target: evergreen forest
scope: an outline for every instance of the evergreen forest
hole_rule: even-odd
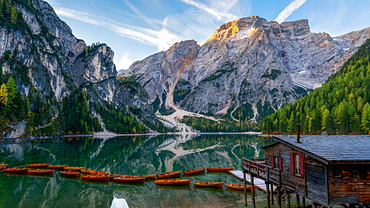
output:
[[[321,87],[302,97],[292,104],[288,104],[271,115],[268,116],[263,119],[261,128],[263,133],[288,134],[296,131],[296,125],[300,122],[302,134],[321,134],[325,132],[329,134],[370,134],[370,95],[369,91],[370,87],[370,39],[368,39],[359,49],[343,66],[339,72],[330,77],[326,83]]]

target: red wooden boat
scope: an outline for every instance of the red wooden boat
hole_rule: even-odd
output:
[[[180,175],[182,171],[172,171],[174,172],[169,172],[161,174],[158,174],[157,177],[159,179],[169,178],[176,177]]]
[[[151,174],[147,175],[140,175],[140,176],[145,178],[148,179],[156,179],[157,175],[155,174]]]
[[[223,182],[201,182],[197,181],[199,182],[194,182],[194,185],[200,187],[211,187],[218,188],[222,188],[224,184]]]
[[[226,171],[234,170],[234,168],[230,167],[210,167],[206,169],[208,170],[206,171],[211,172],[228,172]]]
[[[3,170],[5,171],[3,172],[12,173],[27,173],[29,169],[30,168],[8,168]]]
[[[114,181],[117,182],[133,183],[143,183],[145,182],[145,178],[140,176],[121,176],[113,178]]]
[[[64,170],[68,170],[81,172],[82,169],[84,169],[84,167],[64,167]]]
[[[53,169],[49,170],[51,169],[29,169],[28,172],[30,174],[34,174],[45,175],[49,175],[54,174],[54,170]]]
[[[48,168],[49,164],[30,164],[26,166],[29,168]]]
[[[2,170],[8,167],[8,164],[2,163],[0,163],[0,170]]]
[[[205,168],[197,168],[199,169],[193,169],[184,171],[182,172],[186,175],[191,175],[200,173],[205,172]]]
[[[231,189],[240,190],[244,190],[244,184],[238,184],[228,183],[230,184],[226,184],[226,187]],[[252,187],[251,189],[251,185],[246,185],[246,189],[247,191],[251,191]]]
[[[53,169],[63,169],[68,166],[66,165],[48,165],[48,167],[46,168]]]
[[[189,179],[162,179],[158,180],[155,180],[155,183],[158,185],[190,185],[190,181],[192,180]]]
[[[109,181],[109,175],[105,175],[93,174],[95,175],[89,174],[91,175],[87,175],[81,176],[81,179],[93,181]]]
[[[79,176],[79,172],[75,171],[62,171],[58,173],[62,176],[69,177],[78,177]]]
[[[88,169],[85,168],[81,169],[81,172],[87,174],[91,174],[97,172],[95,169]]]

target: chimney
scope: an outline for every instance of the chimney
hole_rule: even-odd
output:
[[[301,124],[299,123],[297,123],[297,133],[296,142],[299,143],[300,143],[300,130]]]

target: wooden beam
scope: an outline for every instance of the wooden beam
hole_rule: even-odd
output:
[[[290,194],[286,189],[286,196],[285,194],[286,202],[286,208],[290,208]]]
[[[251,185],[252,199],[252,207],[255,208],[256,208],[255,197],[255,192],[254,179],[254,175],[255,174],[251,173]]]
[[[295,207],[300,208],[301,207],[300,204],[300,197],[297,193],[296,196],[296,200],[297,206]]]
[[[247,186],[246,181],[246,173],[247,172],[243,171],[244,186],[244,196],[245,204],[243,205],[248,206],[247,199],[247,195],[246,184]]]
[[[281,205],[281,188],[279,185],[277,188],[277,196],[278,208],[279,208],[283,207]]]
[[[270,185],[271,189],[271,204],[274,205],[274,189],[273,184]]]
[[[305,197],[302,197],[302,200],[303,208],[305,208],[306,204],[305,206],[306,203],[305,200]]]
[[[270,189],[269,184],[266,180],[266,187],[267,201],[267,208],[270,208]]]

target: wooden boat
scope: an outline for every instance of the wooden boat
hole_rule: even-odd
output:
[[[109,177],[111,175],[107,172],[96,171],[90,174],[91,175],[105,175]]]
[[[82,169],[86,169],[83,167],[64,167],[64,170],[68,170],[81,172]]]
[[[121,176],[113,178],[114,181],[117,182],[133,183],[143,183],[145,182],[145,178],[140,176]]]
[[[194,182],[194,185],[200,187],[211,187],[218,188],[222,188],[224,184],[223,182],[203,182],[197,181],[199,182]]]
[[[175,177],[180,175],[182,171],[172,171],[174,172],[169,172],[161,174],[157,174],[157,178],[159,179],[170,178]]]
[[[113,180],[115,178],[123,176],[129,176],[127,175],[117,174],[113,174],[108,176],[111,178],[109,179]]]
[[[190,181],[192,180],[189,179],[158,179],[160,180],[155,180],[155,183],[158,185],[190,185]]]
[[[79,172],[75,171],[69,171],[71,170],[67,171],[61,171],[58,173],[62,176],[69,177],[78,177],[79,176]]]
[[[5,171],[3,172],[12,173],[27,173],[29,169],[30,168],[8,168],[3,170]]]
[[[157,175],[155,174],[150,174],[146,175],[138,175],[142,177],[143,177],[147,179],[156,179]]]
[[[29,168],[48,168],[49,164],[30,164],[26,166]]]
[[[103,175],[93,174],[95,175],[89,174],[91,175],[87,175],[81,176],[81,179],[93,181],[109,181],[109,175]]]
[[[234,170],[234,168],[230,167],[210,167],[206,169],[208,170],[206,171],[211,172],[228,172],[226,171]]]
[[[8,164],[2,163],[0,163],[0,170],[2,170],[8,167]]]
[[[87,174],[91,174],[97,172],[95,169],[88,169],[85,168],[81,169],[81,172]]]
[[[34,174],[45,175],[49,175],[54,174],[54,170],[52,169],[29,169],[28,172],[30,174]]]
[[[236,184],[230,183],[225,185],[227,186],[225,187],[232,189],[238,190],[242,190],[243,192],[244,188],[244,184]],[[251,191],[251,185],[246,185],[246,189],[247,191]]]
[[[66,165],[48,165],[48,167],[46,168],[53,169],[63,169],[68,166]]]
[[[184,171],[182,172],[186,175],[191,175],[200,173],[205,172],[205,168],[197,168],[199,169],[193,169]]]

